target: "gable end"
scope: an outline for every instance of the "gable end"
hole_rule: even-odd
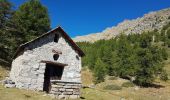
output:
[[[80,56],[82,57],[86,55],[84,53],[79,47],[68,35],[61,27],[58,27],[54,29],[38,37],[34,39],[19,46],[16,52],[13,57],[13,59],[14,59],[22,53],[24,52],[25,48],[29,46],[30,43],[33,43],[38,40],[49,35],[50,34],[55,34],[55,32],[60,32],[63,37],[70,43],[72,47],[79,55]],[[54,42],[58,42],[56,41],[58,40],[54,41]]]

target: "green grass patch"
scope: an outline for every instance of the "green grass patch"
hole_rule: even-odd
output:
[[[135,85],[131,82],[126,82],[122,84],[122,87],[134,87]]]
[[[102,91],[97,89],[93,89],[87,88],[86,89],[82,89],[81,91],[82,93],[81,98],[83,98],[79,100],[120,100],[120,96],[114,95],[113,94],[102,90]]]
[[[102,88],[105,90],[121,90],[123,88],[117,85],[108,85]]]

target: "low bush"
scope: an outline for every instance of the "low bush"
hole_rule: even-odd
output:
[[[160,78],[161,80],[166,81],[168,80],[168,73],[167,75],[166,71],[163,73],[161,73]]]
[[[107,90],[121,90],[123,88],[117,85],[108,85],[106,86],[102,89]]]
[[[122,87],[134,87],[134,84],[131,82],[126,82],[122,84]]]

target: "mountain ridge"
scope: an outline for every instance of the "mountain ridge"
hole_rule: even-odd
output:
[[[102,40],[103,39],[107,40],[113,38],[121,33],[127,34],[139,34],[143,32],[152,31],[156,29],[158,30],[162,28],[165,25],[170,22],[170,8],[166,8],[158,11],[153,11],[146,14],[145,13],[143,17],[139,17],[135,19],[129,20],[125,20],[117,25],[118,26],[109,27],[102,31],[102,32],[87,34],[89,35],[79,36],[78,36],[72,39],[76,42],[92,42],[92,43],[98,40]]]

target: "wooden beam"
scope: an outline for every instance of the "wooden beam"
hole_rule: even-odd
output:
[[[54,50],[53,48],[52,52],[56,54],[62,54],[62,52],[57,50]]]
[[[57,62],[51,61],[42,60],[41,63],[54,64],[54,65],[63,66],[68,66],[68,64],[61,63]]]

